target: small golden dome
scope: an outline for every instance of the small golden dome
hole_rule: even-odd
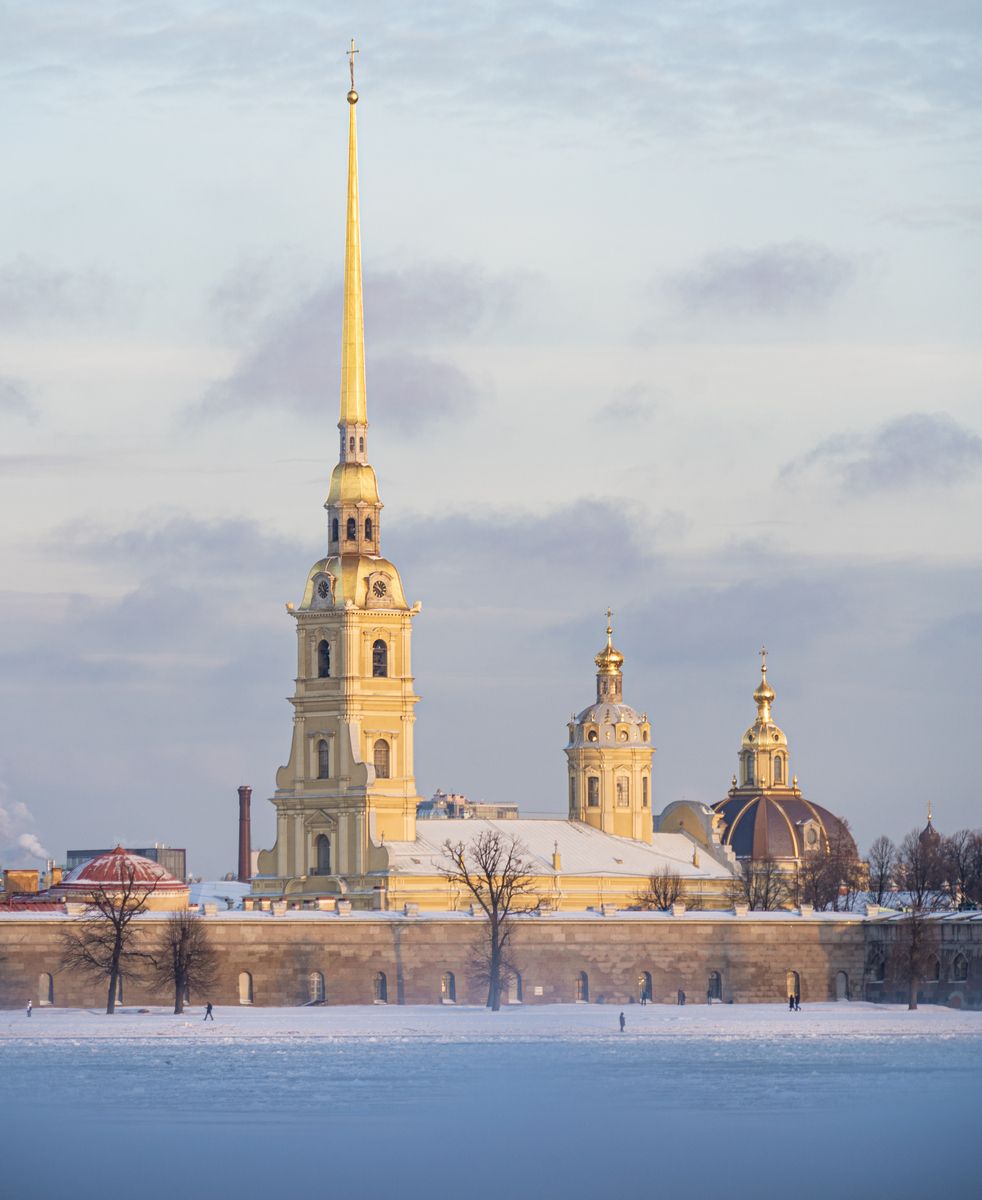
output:
[[[624,657],[612,644],[612,627],[611,623],[612,611],[608,608],[607,639],[607,644],[595,658],[595,663],[601,672],[607,674],[615,674],[619,673],[624,662]]]
[[[352,88],[347,95],[347,100],[349,104],[353,105],[357,103],[359,97],[357,92]]]

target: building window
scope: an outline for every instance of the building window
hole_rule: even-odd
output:
[[[754,785],[755,779],[754,761],[752,757],[748,756],[745,761],[745,783],[748,785]]]
[[[308,977],[308,1003],[314,1005],[320,1005],[325,1003],[325,983],[323,974],[318,971],[312,971]]]
[[[349,452],[353,454],[355,450],[355,437],[351,436],[349,439]]]
[[[373,643],[372,654],[372,673],[373,677],[388,677],[388,653],[386,641],[379,639]]]
[[[576,977],[575,982],[575,1003],[589,1003],[589,982],[588,975],[585,971],[581,971]]]
[[[646,775],[642,777],[642,807],[645,809],[649,807],[649,777]]]
[[[779,784],[783,783],[783,761],[780,756],[776,756],[774,760],[774,783]]]
[[[443,974],[441,981],[441,1001],[447,1004],[456,1003],[455,977],[453,973],[448,971]]]
[[[940,961],[936,956],[928,962],[924,977],[926,982],[939,982],[941,971]]]
[[[253,979],[251,973],[242,971],[239,975],[239,1003],[242,1005],[251,1005],[253,1002]]]
[[[591,729],[588,734],[588,741],[594,743],[598,741],[598,731],[594,729]]]
[[[874,982],[884,982],[886,974],[886,967],[885,958],[881,950],[875,949],[869,961],[868,968],[869,979]]]
[[[321,739],[318,743],[317,751],[318,759],[318,779],[326,779],[330,778],[330,751],[329,744],[326,739]]]
[[[722,987],[721,974],[717,971],[712,971],[708,977],[707,998],[711,1002],[714,1000],[722,1000]]]
[[[618,776],[616,782],[616,803],[617,807],[625,808],[629,807],[630,799],[629,779],[625,776]]]
[[[371,518],[366,518],[364,523],[365,537],[366,540],[371,541],[373,537],[373,523]]]
[[[353,517],[348,517],[346,525],[346,540],[351,541],[356,541],[357,533],[356,519]]]
[[[642,740],[647,743],[649,739],[649,731],[645,729],[642,733]]]
[[[376,974],[374,982],[374,1002],[378,1004],[383,1004],[387,1003],[387,979],[385,973],[380,971]]]
[[[331,538],[334,543],[338,542],[339,534],[339,523],[337,518],[334,518],[331,523]]]
[[[365,446],[364,437],[362,436],[358,438],[359,446],[359,453],[364,453]]]
[[[53,982],[53,976],[49,973],[43,973],[39,975],[38,986],[38,991],[39,1005],[44,1006],[50,1006],[54,1003]]]
[[[326,835],[322,834],[317,837],[315,842],[316,868],[317,875],[331,875],[331,843],[330,838]]]
[[[380,779],[386,779],[390,777],[390,748],[388,742],[383,739],[378,739],[374,744],[373,752],[376,777]]]
[[[599,779],[595,776],[589,776],[587,781],[588,787],[588,807],[599,807]]]
[[[318,678],[329,678],[331,673],[330,666],[330,644],[325,640],[321,640],[318,647]]]
[[[958,953],[953,961],[952,968],[952,979],[955,981],[967,981],[968,977],[968,961],[965,955]]]

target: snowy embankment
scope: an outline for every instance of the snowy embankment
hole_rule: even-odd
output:
[[[305,1040],[429,1041],[470,1043],[525,1040],[590,1041],[609,1036],[638,1039],[685,1038],[753,1040],[768,1039],[832,1039],[922,1037],[982,1037],[982,1014],[926,1005],[911,1013],[904,1007],[853,1002],[806,1005],[796,1014],[779,1005],[745,1005],[627,1006],[625,1033],[618,1032],[618,1009],[614,1006],[584,1005],[510,1006],[495,1014],[476,1006],[336,1006],[289,1008],[216,1007],[214,1021],[203,1021],[204,1008],[194,1007],[179,1016],[162,1007],[145,1010],[123,1008],[111,1017],[98,1010],[39,1008],[28,1018],[22,1010],[0,1012],[0,1040],[130,1040],[169,1038],[187,1040],[262,1042]]]

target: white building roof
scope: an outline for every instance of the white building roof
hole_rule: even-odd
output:
[[[554,875],[553,854],[557,848],[561,858],[560,875],[648,876],[658,873],[674,872],[684,879],[731,878],[731,872],[699,847],[700,866],[693,866],[694,842],[680,833],[654,833],[650,844],[607,834],[583,823],[560,819],[539,818],[502,820],[456,819],[418,822],[416,842],[385,842],[392,872],[411,875],[438,875],[448,864],[443,849],[445,841],[470,843],[486,831],[495,830],[507,838],[514,837],[522,844],[536,874]]]

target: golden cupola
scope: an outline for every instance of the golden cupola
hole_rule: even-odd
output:
[[[606,646],[595,657],[595,662],[598,669],[597,680],[597,702],[620,703],[622,695],[622,669],[625,657],[612,644],[612,609],[607,609]]]
[[[753,694],[757,709],[756,719],[743,736],[740,754],[740,786],[763,787],[788,787],[790,778],[788,744],[785,732],[772,720],[772,707],[776,694],[767,677],[767,650],[761,649],[761,678]]]

